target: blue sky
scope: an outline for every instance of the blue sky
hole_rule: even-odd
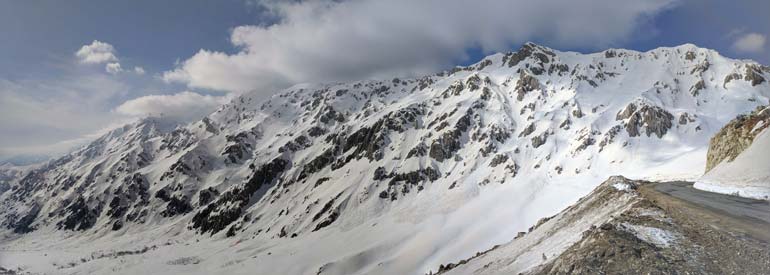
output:
[[[611,47],[644,50],[687,43],[714,49],[729,57],[753,59],[770,65],[770,21],[764,13],[770,9],[770,1],[664,0],[634,1],[595,0],[589,1],[549,0],[532,2],[522,1],[397,0],[303,1],[253,0],[73,1],[0,1],[0,120],[0,160],[17,155],[61,153],[98,135],[106,130],[141,116],[162,114],[182,121],[198,118],[239,92],[252,91],[268,96],[291,84],[417,75],[475,62],[490,53],[517,49],[523,42],[532,41],[557,49],[589,52]],[[105,54],[103,59],[86,61],[88,54]],[[75,54],[86,47],[83,55]]]
[[[56,73],[56,64],[63,59],[69,58],[77,49],[93,40],[104,41],[116,46],[121,56],[152,71],[161,71],[171,68],[176,60],[191,56],[201,49],[233,50],[228,31],[235,26],[263,23],[258,6],[248,4],[242,0],[229,0],[207,1],[202,0],[162,1],[95,1],[74,0],[70,1],[3,1],[0,5],[0,30],[4,42],[0,44],[0,58],[5,61],[0,66],[0,76],[12,78],[51,73]]]

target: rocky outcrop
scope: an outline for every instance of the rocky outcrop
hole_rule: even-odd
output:
[[[710,141],[707,157],[706,173],[723,161],[732,161],[742,152],[751,145],[756,135],[769,126],[770,126],[770,107],[766,106],[759,106],[751,114],[739,116],[731,121],[712,137]]]
[[[455,125],[454,129],[443,133],[438,139],[434,140],[429,149],[429,156],[437,161],[441,162],[452,157],[462,146],[461,139],[462,135],[468,130],[471,125],[471,117],[473,114],[473,109],[468,109],[465,115],[462,116]]]
[[[549,63],[549,56],[554,56],[555,54],[549,50],[543,48],[533,43],[525,43],[517,52],[513,53],[509,53],[503,56],[502,62],[509,67],[513,67],[517,65],[522,61],[530,57],[535,57],[533,58],[541,63]]]
[[[757,65],[746,65],[744,80],[750,82],[752,86],[756,86],[765,82],[765,78],[763,77],[761,67]]]
[[[661,139],[672,126],[672,121],[674,118],[672,114],[662,108],[644,103],[630,103],[616,115],[616,121],[624,120],[626,130],[631,137],[640,136],[642,128],[644,132],[648,137],[654,134]]]
[[[517,95],[517,100],[522,101],[525,95],[530,92],[541,88],[541,85],[538,79],[522,71],[514,89]]]
[[[249,180],[242,185],[232,188],[226,192],[216,201],[208,205],[202,210],[194,215],[192,219],[192,228],[198,229],[202,233],[210,232],[213,234],[220,231],[230,224],[237,220],[251,201],[254,193],[265,185],[271,184],[285,170],[289,168],[290,162],[277,158],[272,161],[259,167],[253,174]]]

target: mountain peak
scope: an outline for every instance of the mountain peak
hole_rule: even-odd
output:
[[[713,57],[708,65],[670,61],[687,57],[689,44],[676,51],[645,53],[623,51],[585,54],[556,51],[529,41],[517,51],[488,57],[475,65],[444,74],[414,78],[299,85],[285,90],[264,102],[243,94],[202,120],[172,129],[159,118],[146,118],[101,138],[88,148],[38,170],[5,193],[1,215],[16,232],[68,230],[83,230],[84,239],[120,235],[179,243],[179,236],[194,237],[204,243],[212,233],[217,238],[235,237],[244,245],[272,251],[271,260],[314,259],[297,263],[304,270],[356,265],[357,257],[339,257],[353,251],[400,260],[411,257],[429,258],[433,251],[417,251],[407,257],[401,248],[372,252],[370,239],[382,240],[384,248],[403,242],[407,247],[426,240],[414,238],[415,234],[436,234],[436,247],[454,256],[487,249],[488,245],[507,240],[467,232],[498,232],[500,236],[513,236],[568,205],[609,175],[691,177],[706,165],[690,160],[704,158],[709,138],[718,126],[753,105],[766,104],[770,95],[765,70],[733,71],[738,61]],[[450,225],[462,220],[465,230],[436,230],[428,223],[439,214]],[[286,250],[296,239],[327,244],[346,242],[346,247],[320,245],[300,250]],[[509,209],[529,214],[513,220],[479,219],[468,222],[469,213],[483,213],[492,217],[517,216]],[[425,262],[397,262],[409,273],[418,273]],[[445,246],[443,240],[462,239],[478,246],[466,247]],[[283,266],[272,266],[271,274],[298,273]],[[147,238],[144,232],[170,232],[166,235]],[[361,242],[339,231],[361,233]],[[387,228],[395,223],[400,229]]]

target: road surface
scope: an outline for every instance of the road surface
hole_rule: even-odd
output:
[[[641,192],[660,206],[669,210],[676,209],[710,224],[711,226],[746,235],[770,243],[770,202],[715,193],[699,190],[692,187],[693,183],[689,182],[664,182],[651,184],[642,188]]]

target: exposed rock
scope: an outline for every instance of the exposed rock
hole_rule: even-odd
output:
[[[545,144],[546,141],[550,134],[548,131],[546,131],[539,135],[534,137],[531,139],[532,145],[535,148],[537,148],[544,144]]]
[[[762,76],[762,72],[760,67],[756,65],[748,64],[750,65],[746,65],[744,80],[750,82],[752,86],[756,86],[764,82],[765,82],[765,78]]]
[[[770,109],[766,106],[760,106],[753,112],[747,115],[741,115],[731,121],[711,138],[707,155],[706,173],[723,161],[732,161],[744,150],[750,146],[757,134],[770,125]]]
[[[688,51],[687,53],[686,51],[685,58],[686,60],[691,61],[695,59],[696,57],[694,52],[692,51]]]
[[[640,128],[645,128],[645,133],[648,137],[654,133],[658,138],[662,138],[672,126],[673,115],[658,106],[654,106],[643,103],[638,107],[633,103],[631,103],[622,110],[616,115],[616,120],[627,120],[625,123],[625,127],[630,137],[635,137],[640,135]]]
[[[699,95],[699,91],[706,88],[704,80],[701,79],[701,80],[697,82],[697,83],[690,88],[690,92],[693,96],[697,96]]]
[[[692,117],[689,113],[685,112],[681,114],[678,121],[680,125],[684,125],[688,123],[695,122],[695,119],[693,114]]]
[[[736,73],[732,73],[732,74],[727,75],[724,80],[723,87],[724,88],[726,89],[727,88],[726,85],[733,80],[740,79],[742,78],[742,75]]]
[[[289,168],[289,161],[277,158],[272,161],[261,166],[254,173],[246,183],[235,187],[222,194],[218,200],[208,205],[202,210],[194,215],[192,219],[192,228],[199,229],[201,233],[210,232],[213,234],[223,229],[228,225],[238,219],[245,208],[252,199],[252,195],[264,185],[271,184],[285,169]]]
[[[505,162],[509,159],[508,155],[506,154],[498,154],[491,160],[490,165],[492,167],[496,167],[496,166]]]
[[[458,151],[462,146],[460,139],[463,134],[467,131],[471,124],[471,117],[473,113],[473,109],[468,109],[465,115],[462,116],[455,125],[455,129],[443,133],[438,139],[434,140],[430,147],[429,156],[434,159],[441,162],[452,157],[456,151]]]
[[[534,123],[530,123],[526,128],[525,127],[519,135],[519,137],[525,137],[529,135],[534,132],[536,128],[535,127]]]
[[[541,89],[541,85],[538,79],[526,73],[522,69],[519,79],[516,84],[514,90],[517,94],[517,100],[522,101],[525,95],[529,92],[536,90]]]
[[[65,219],[56,224],[60,229],[73,230],[85,230],[91,228],[96,222],[98,215],[98,211],[87,204],[84,198],[80,196],[66,208]]]

